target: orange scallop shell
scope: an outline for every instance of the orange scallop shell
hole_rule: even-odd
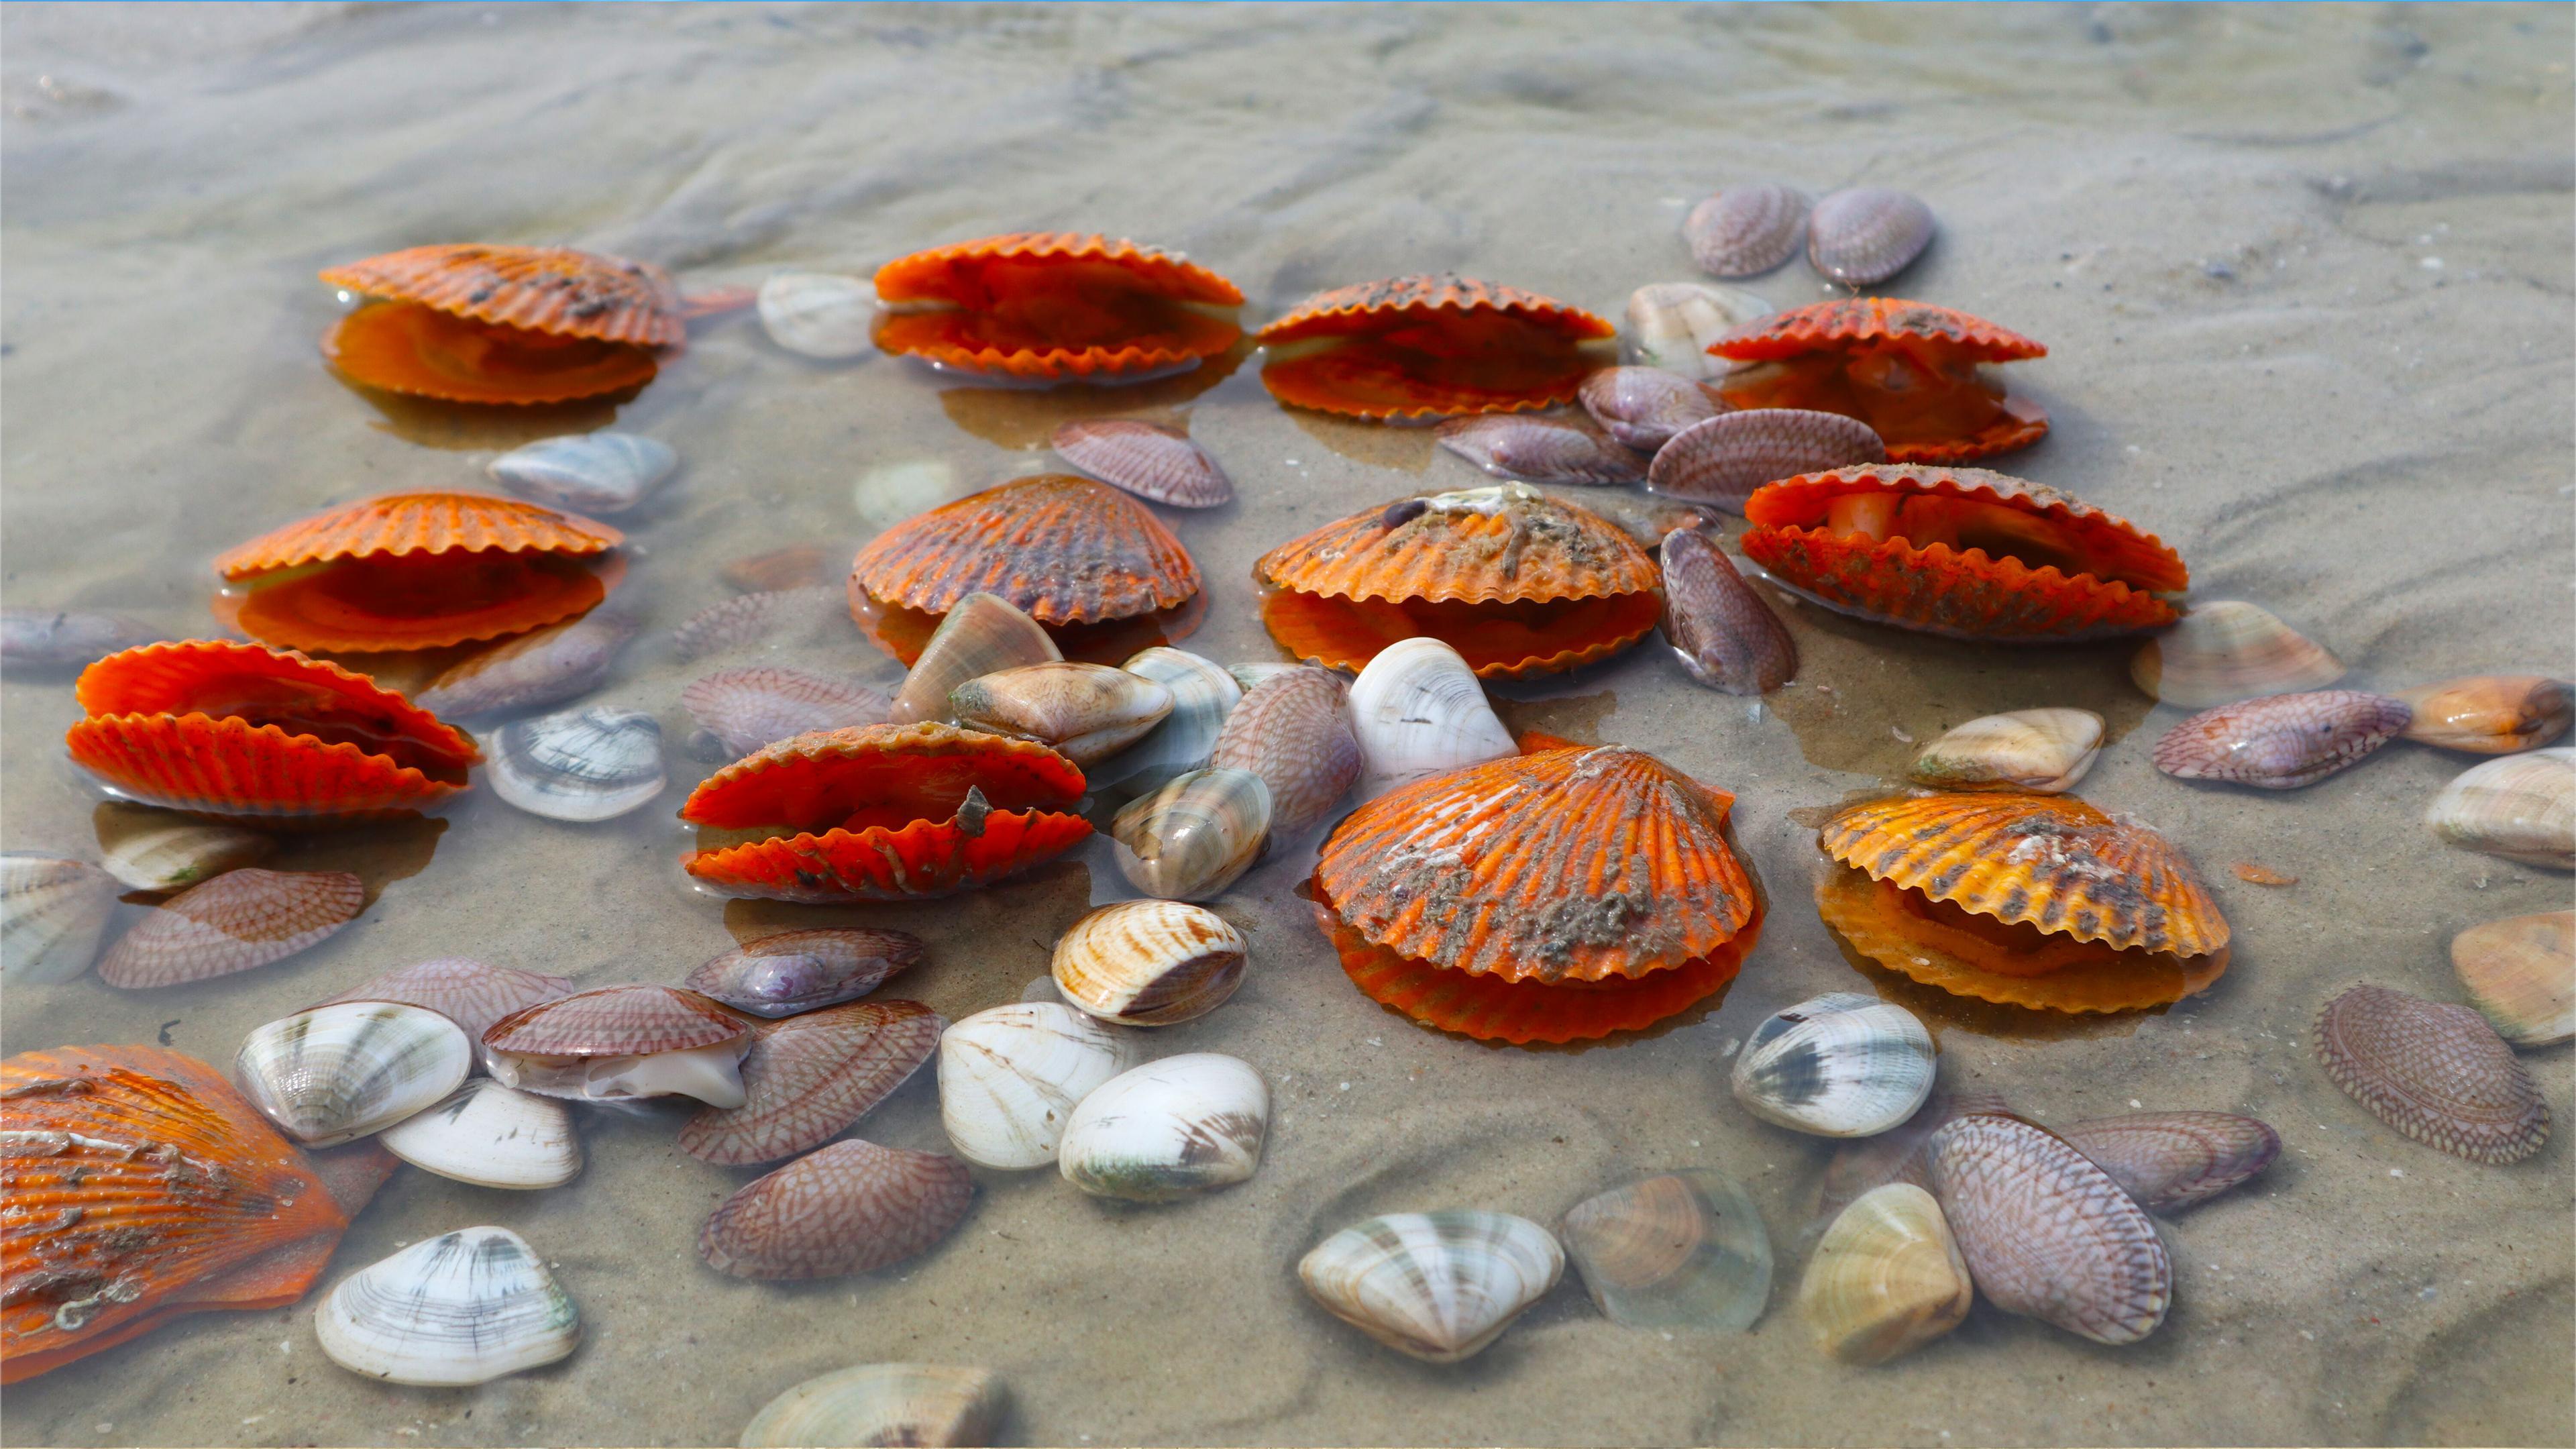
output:
[[[2179,615],[2153,592],[2186,589],[2189,572],[2179,556],[2155,536],[2053,488],[1985,470],[1882,463],[1803,475],[1766,484],[1747,499],[1743,550],[1784,584],[1837,610],[1877,621],[1955,637],[2025,642],[2062,642],[2162,627]],[[1832,533],[1823,526],[1832,499],[1862,493],[1934,495],[1994,503],[2043,518],[2084,541],[2087,551],[2117,560],[2116,577],[2106,580],[2088,571],[2068,576],[2051,564],[2033,569],[2013,557],[1991,558],[1981,549]]]
[[[1318,293],[1261,329],[1257,336],[1265,345],[1344,334],[1357,319],[1412,309],[1433,312],[1501,311],[1520,315],[1582,340],[1615,337],[1616,327],[1597,315],[1543,295],[1509,286],[1443,274],[1414,274],[1347,286]]]
[[[391,494],[351,504],[291,524],[226,551],[214,563],[225,578],[237,581],[268,572],[336,559],[465,551],[546,552],[573,555],[592,555],[622,544],[624,535],[606,524],[529,502],[481,494],[449,492]]]
[[[470,738],[367,677],[299,654],[231,642],[185,641],[150,645],[109,656],[84,670],[75,693],[87,715],[65,737],[75,763],[126,793],[156,805],[226,816],[358,816],[418,810],[467,788],[467,769],[482,758]]]
[[[910,899],[985,885],[1063,852],[1090,834],[1090,824],[1069,812],[1087,788],[1080,768],[1044,745],[926,722],[814,732],[771,744],[719,770],[693,791],[680,816],[703,827],[772,831],[768,838],[698,852],[683,861],[688,873],[729,894],[805,902]],[[965,809],[971,792],[982,797],[982,810]]]
[[[318,1277],[349,1220],[305,1155],[273,1130],[213,1067],[181,1054],[148,1046],[69,1047],[21,1054],[0,1062],[0,1122],[12,1139],[0,1162],[0,1279],[7,1287],[0,1313],[0,1384],[21,1382],[197,1310],[274,1308],[299,1300]]]
[[[519,406],[551,404],[638,390],[657,376],[657,354],[644,347],[487,324],[416,302],[385,301],[368,304],[340,318],[320,339],[325,363],[349,381],[382,391],[463,403]]]
[[[1260,340],[1272,350],[1262,373],[1264,385],[1282,402],[1322,411],[1371,418],[1415,418],[1444,414],[1521,411],[1571,401],[1586,376],[1606,361],[1584,345],[1616,336],[1611,323],[1589,312],[1529,291],[1455,276],[1423,274],[1386,279],[1322,292],[1261,330]]]
[[[1550,984],[1642,977],[1707,957],[1737,936],[1759,911],[1753,885],[1722,833],[1732,797],[1679,773],[1652,755],[1618,745],[1512,755],[1418,781],[1365,803],[1338,826],[1322,848],[1315,877],[1318,897],[1365,940],[1438,969]]]
[[[874,329],[879,349],[971,372],[1038,378],[1114,376],[1187,367],[1231,349],[1242,335],[1229,313],[1244,300],[1234,283],[1176,254],[1094,234],[1024,233],[981,238],[912,254],[883,265],[873,280],[878,299],[889,307]]]
[[[380,298],[418,303],[446,313],[504,327],[646,347],[673,346],[685,341],[684,307],[676,284],[666,270],[649,263],[569,248],[498,244],[442,244],[409,248],[324,270],[319,277],[325,284]]]
[[[1709,354],[1737,361],[1780,360],[1846,343],[1882,339],[1912,338],[1936,342],[1982,362],[2002,362],[2047,356],[2046,346],[1975,316],[1948,308],[1895,298],[1868,296],[1818,302],[1768,316],[1722,337],[1708,347]]]
[[[1179,606],[1201,592],[1199,569],[1179,540],[1142,505],[1120,491],[1092,480],[1061,474],[1019,479],[936,508],[883,532],[857,552],[848,581],[855,618],[871,600],[926,614],[943,614],[972,592],[994,593],[1046,625],[1067,625],[1133,617]]]

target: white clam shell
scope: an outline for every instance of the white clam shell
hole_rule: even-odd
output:
[[[2102,715],[2076,708],[2046,708],[2006,712],[1966,721],[1925,746],[1908,768],[1909,779],[1945,789],[2014,788],[2053,794],[2070,789],[2088,773],[2098,756],[2106,727]]]
[[[1429,1362],[1456,1363],[1482,1350],[1561,1278],[1566,1258],[1555,1237],[1537,1223],[1511,1214],[1478,1210],[1447,1210],[1428,1213],[1397,1213],[1369,1219],[1328,1236],[1298,1263],[1298,1273],[1309,1294],[1328,1311],[1390,1347]]]
[[[617,513],[634,507],[675,470],[679,458],[673,447],[656,439],[624,432],[604,431],[540,439],[499,456],[486,467],[489,475],[515,495],[548,505],[588,513]]]
[[[2165,703],[2196,709],[2262,696],[2318,690],[2331,685],[2345,674],[2345,666],[2333,655],[2260,606],[2241,600],[2194,602],[2174,626],[2142,645],[2130,664],[2131,676],[2143,691]]]
[[[1084,1096],[1067,1122],[1057,1158],[1065,1180],[1096,1196],[1143,1202],[1169,1201],[1246,1181],[1257,1172],[1269,1118],[1269,1091],[1259,1072],[1237,1058],[1213,1053],[1188,1053],[1158,1060],[1123,1073]]]
[[[1706,1169],[1683,1169],[1641,1179],[1590,1198],[1567,1212],[1561,1227],[1565,1247],[1579,1269],[1587,1292],[1607,1318],[1629,1327],[1739,1331],[1750,1328],[1767,1308],[1774,1268],[1769,1237],[1756,1204],[1741,1183]]]
[[[285,1133],[311,1147],[334,1145],[390,1127],[442,1100],[464,1080],[475,1061],[474,1045],[451,1019],[429,1009],[396,1003],[359,1001],[313,1007],[254,1029],[235,1058],[234,1077],[252,1103]]]
[[[125,885],[145,891],[177,891],[233,869],[260,863],[276,850],[276,839],[264,833],[149,807],[111,805],[103,808],[101,867]]]
[[[48,856],[13,852],[0,857],[0,979],[16,985],[71,981],[89,968],[96,955],[101,937],[117,905],[118,883],[108,872],[80,862]]]
[[[1772,1014],[1750,1035],[1730,1074],[1733,1094],[1750,1112],[1773,1124],[1814,1135],[1845,1138],[1876,1135],[1903,1123],[1928,1099],[1937,1070],[1936,1049],[1924,1025],[1904,1008],[1856,993],[1828,993]]]
[[[1694,282],[1650,283],[1633,291],[1626,305],[1627,339],[1639,361],[1693,379],[1713,378],[1729,365],[1707,353],[1706,348],[1718,338],[1777,310],[1761,297],[1741,289]]]
[[[781,347],[804,356],[832,360],[864,356],[876,350],[870,333],[878,299],[867,280],[841,274],[790,272],[769,277],[757,291],[756,310],[766,334]]]
[[[1038,740],[1085,767],[1116,754],[1149,733],[1171,713],[1175,702],[1171,689],[1138,673],[1103,665],[1059,660],[1028,664],[966,680],[949,692],[949,714],[967,727]]]
[[[942,1037],[937,1067],[942,1124],[961,1158],[984,1167],[1023,1170],[1053,1163],[1066,1124],[1078,1102],[1096,1088],[1134,1065],[1139,1050],[1132,1039],[1061,1003],[1020,1002],[981,1011],[949,1027]]]
[[[2576,747],[2557,747],[2492,759],[2459,775],[2437,795],[2425,812],[2425,823],[2446,843],[2526,864],[2559,870],[2576,870]]]
[[[1144,894],[1172,900],[1202,900],[1219,894],[1258,860],[1269,833],[1272,813],[1270,788],[1259,774],[1240,768],[1214,768],[1175,777],[1154,794],[1138,798],[1117,812],[1112,825],[1113,856],[1127,882]]]
[[[1371,799],[1412,781],[1518,752],[1516,744],[1493,710],[1480,681],[1451,645],[1426,636],[1401,641],[1375,654],[1348,691],[1353,727],[1364,759],[1361,795]]]
[[[511,805],[535,815],[575,823],[590,823],[614,818],[647,804],[666,784],[660,726],[652,716],[639,712],[592,706],[512,722],[493,733],[487,774],[495,792]]]
[[[480,1186],[518,1190],[543,1189],[569,1182],[581,1171],[583,1156],[569,1109],[556,1100],[511,1088],[490,1077],[474,1077],[436,1104],[381,1132],[378,1141],[398,1158],[437,1175]]]
[[[999,1377],[983,1368],[881,1362],[835,1371],[799,1383],[765,1405],[741,1432],[741,1449],[805,1449],[809,1446],[856,1445],[977,1446],[992,1443],[1008,1403]]]
[[[506,1228],[479,1225],[429,1239],[359,1271],[332,1290],[315,1314],[315,1330],[324,1353],[340,1366],[365,1376],[402,1384],[441,1387],[469,1386],[560,1360],[575,1351],[582,1337],[578,1311],[525,1240]]]
[[[1157,645],[1130,658],[1119,667],[1166,686],[1174,697],[1171,711],[1149,734],[1116,755],[1085,768],[1086,780],[1095,791],[1113,787],[1131,795],[1156,789],[1178,775],[1205,768],[1229,714],[1242,697],[1243,688],[1224,667],[1187,651]]]
[[[1203,907],[1167,900],[1122,901],[1096,909],[1077,921],[1056,944],[1051,963],[1052,979],[1067,1001],[1086,1014],[1121,1025],[1156,1026],[1194,1019],[1222,1004],[1240,986],[1249,945],[1234,925]]]
[[[1974,1301],[1969,1271],[1936,1199],[1919,1185],[1892,1182],[1869,1191],[1845,1207],[1819,1239],[1799,1288],[1799,1308],[1819,1349],[1844,1362],[1865,1366],[1889,1361],[1947,1332],[1962,1320]]]

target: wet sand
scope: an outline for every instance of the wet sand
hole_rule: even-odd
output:
[[[1356,995],[1291,894],[1312,850],[1278,853],[1215,904],[1253,936],[1253,971],[1230,1005],[1151,1044],[1240,1055],[1269,1076],[1276,1114],[1261,1174],[1203,1202],[1105,1207],[1049,1174],[992,1174],[955,1238],[890,1273],[795,1286],[733,1281],[697,1261],[697,1223],[750,1174],[695,1163],[672,1145],[680,1110],[585,1114],[589,1169],[566,1189],[511,1196],[403,1170],[351,1229],[325,1282],[448,1228],[506,1224],[555,1262],[589,1334],[566,1363],[461,1393],[374,1385],[321,1359],[311,1308],[198,1317],[6,1393],[10,1444],[729,1444],[760,1403],[809,1374],[881,1358],[987,1364],[1010,1384],[1012,1440],[1033,1443],[2576,1443],[2570,1050],[2529,1053],[2562,1135],[2517,1167],[2476,1166],[2405,1140],[2332,1088],[2306,1047],[2314,1009],[2356,978],[2458,1000],[2443,943],[2473,921],[2567,905],[2569,878],[2440,847],[2417,816],[2466,759],[2405,744],[2314,787],[2277,797],[2156,775],[2145,746],[2174,719],[2125,684],[2122,649],[2012,653],[1929,641],[1788,608],[1805,670],[1764,708],[1699,690],[1653,645],[1573,677],[1505,689],[1513,723],[1648,748],[1737,795],[1735,829],[1774,901],[1761,946],[1717,1009],[1645,1039],[1574,1053],[1494,1049],[1416,1029]],[[2502,668],[2571,673],[2572,31],[2566,8],[2110,7],[2009,8],[491,7],[2,11],[0,407],[6,602],[115,608],[198,633],[215,551],[324,505],[398,487],[475,486],[492,451],[601,413],[491,424],[368,403],[322,371],[312,345],[335,311],[317,267],[424,240],[561,240],[663,261],[700,286],[793,268],[862,271],[918,246],[1006,229],[1097,229],[1182,248],[1244,285],[1257,320],[1326,285],[1449,267],[1616,313],[1633,286],[1692,277],[1677,218],[1720,182],[1893,183],[1928,198],[1944,230],[1897,292],[1968,309],[2050,344],[2016,372],[2056,419],[2048,440],[2000,464],[2134,519],[2181,549],[2200,598],[2253,598],[2309,630],[2374,687]],[[2147,1107],[2250,1112],[2288,1143],[2263,1179],[2169,1223],[2177,1304],[2145,1344],[2106,1349],[1981,1305],[1960,1330],[1886,1369],[1850,1370],[1817,1355],[1791,1303],[1826,1148],[1754,1121],[1725,1095],[1727,1052],[1765,1012],[1826,989],[1896,989],[1846,963],[1812,913],[1813,833],[1790,815],[1875,785],[1922,740],[1979,712],[2050,703],[2097,708],[2118,733],[2082,793],[2165,828],[2201,865],[2237,929],[2234,969],[2174,1011],[2052,1030],[1927,1004],[1950,1089],[1997,1091],[2044,1123]],[[224,1064],[249,1028],[417,958],[466,953],[599,983],[676,978],[760,923],[866,919],[922,932],[930,960],[887,989],[957,1017],[1014,998],[1113,871],[1095,854],[966,901],[843,913],[725,904],[683,889],[675,808],[695,778],[669,629],[725,593],[723,562],[796,540],[852,544],[925,504],[1042,465],[1037,440],[1074,409],[1181,418],[1235,475],[1238,505],[1172,520],[1211,582],[1198,653],[1269,660],[1246,572],[1263,548],[1370,502],[1479,476],[1428,438],[1281,411],[1247,365],[1213,385],[1094,397],[964,391],[887,360],[818,365],[781,352],[744,315],[712,323],[617,422],[674,443],[684,471],[626,525],[640,555],[619,598],[648,624],[596,700],[656,712],[674,748],[669,794],[608,826],[552,825],[476,791],[443,822],[309,844],[309,863],[356,851],[377,895],[357,926],[290,962],[189,988],[122,994],[91,979],[8,992],[5,1049],[156,1039]],[[1379,1349],[1305,1301],[1289,1265],[1322,1234],[1373,1211],[1478,1205],[1544,1220],[1638,1172],[1709,1165],[1750,1185],[1782,1259],[1770,1311],[1748,1335],[1634,1333],[1599,1318],[1572,1276],[1477,1360],[1439,1369]],[[62,757],[66,682],[0,685],[6,848],[89,855],[92,805]],[[944,1148],[927,1073],[859,1127],[872,1141]],[[847,633],[788,655],[895,673]],[[1750,286],[1782,306],[1822,295],[1797,262]],[[2237,860],[2300,877],[2286,890],[2239,884]]]

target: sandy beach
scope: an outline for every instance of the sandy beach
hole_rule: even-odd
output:
[[[6,1392],[7,1444],[728,1444],[773,1394],[828,1368],[891,1359],[988,1365],[1009,1384],[1008,1442],[1043,1444],[2576,1444],[2576,1071],[2566,1045],[2526,1054],[2561,1133],[2517,1166],[2479,1166],[2406,1140],[2333,1087],[2308,1048],[2316,1008],[2356,979],[2459,1001],[2444,943],[2475,921],[2569,905],[2569,877],[2444,847],[2419,816],[2470,758],[2403,743],[2312,788],[2274,794],[2167,779],[2146,747],[2179,717],[2128,682],[2130,643],[2022,652],[1928,639],[1783,604],[1805,664],[1793,685],[1759,704],[1696,687],[1655,640],[1599,667],[1494,690],[1511,725],[1645,748],[1736,796],[1733,829],[1772,901],[1761,944],[1717,1007],[1643,1038],[1574,1052],[1499,1049],[1417,1028],[1354,991],[1295,895],[1313,846],[1277,850],[1212,905],[1252,938],[1247,984],[1220,1012],[1155,1035],[1153,1050],[1232,1053],[1265,1073],[1276,1105],[1259,1176],[1203,1201],[1122,1209],[1041,1173],[980,1172],[973,1214],[938,1250],[886,1273],[792,1285],[724,1278],[698,1261],[697,1224],[750,1176],[681,1154],[678,1107],[584,1112],[585,1173],[567,1188],[513,1195],[402,1170],[352,1227],[321,1287],[426,1236],[492,1222],[534,1242],[581,1308],[588,1337],[569,1361],[467,1391],[389,1388],[325,1361],[304,1304],[197,1317]],[[429,240],[557,241],[660,261],[697,288],[799,269],[859,273],[921,246],[1009,230],[1096,230],[1181,249],[1243,285],[1255,322],[1326,286],[1442,269],[1526,287],[1616,317],[1635,286],[1696,276],[1676,227],[1690,204],[1731,180],[1904,187],[1938,213],[1939,240],[1890,291],[1987,316],[2050,347],[2015,370],[2055,429],[1999,465],[2137,521],[2188,559],[2195,598],[2256,600],[2333,649],[2363,689],[2490,671],[2576,675],[2575,13],[2563,6],[531,6],[11,7],[0,9],[0,599],[113,610],[201,634],[217,551],[328,505],[402,487],[474,487],[499,449],[607,420],[604,409],[499,421],[367,401],[321,368],[313,341],[337,313],[319,267]],[[928,961],[886,989],[957,1018],[1019,997],[1067,924],[1124,886],[1098,847],[978,897],[883,909],[732,905],[686,888],[677,805],[697,778],[670,629],[727,593],[725,562],[796,541],[844,550],[929,505],[1048,465],[1053,424],[1095,411],[1181,422],[1233,473],[1237,504],[1171,521],[1208,578],[1207,621],[1183,646],[1219,661],[1274,660],[1248,577],[1264,549],[1368,504],[1482,477],[1419,430],[1283,410],[1248,366],[1116,397],[971,389],[886,357],[824,365],[782,351],[741,313],[712,322],[614,422],[679,449],[677,479],[635,514],[624,604],[646,627],[595,698],[661,718],[674,779],[653,806],[601,826],[548,823],[476,789],[441,820],[300,840],[287,864],[359,870],[373,897],[356,926],[278,966],[155,993],[79,981],[9,989],[0,1047],[159,1041],[224,1065],[251,1028],[413,960],[465,954],[602,984],[672,980],[755,928],[866,921],[919,932]],[[1827,1144],[1758,1123],[1726,1094],[1728,1056],[1765,1013],[1828,989],[1886,993],[1924,1015],[1942,1046],[1941,1080],[2057,1125],[2143,1106],[2260,1116],[2287,1144],[2264,1177],[2164,1225],[2178,1280],[2171,1318],[2144,1344],[2109,1349],[1981,1304],[1958,1331],[1882,1369],[1848,1369],[1815,1350],[1793,1305]],[[1965,1010],[1848,963],[1814,913],[1814,811],[1898,776],[1916,745],[1975,715],[2046,704],[2098,710],[2113,736],[2082,795],[2160,827],[2197,861],[2237,932],[2229,974],[2171,1011],[2065,1024]],[[1600,1317],[1573,1274],[1479,1358],[1440,1368],[1385,1352],[1308,1301],[1291,1266],[1319,1237],[1372,1212],[1482,1206],[1541,1220],[1638,1173],[1712,1167],[1752,1190],[1781,1262],[1768,1313],[1744,1335],[1636,1332]],[[0,684],[0,844],[93,858],[95,797],[64,758],[68,680]],[[855,1129],[872,1142],[946,1151],[927,1071]],[[780,656],[893,683],[900,670],[846,629]],[[1781,307],[1827,295],[1796,261],[1747,285]],[[2236,861],[2299,878],[2286,889],[2240,883]]]

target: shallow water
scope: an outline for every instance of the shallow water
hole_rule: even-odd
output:
[[[1571,678],[1498,689],[1511,724],[1647,748],[1738,796],[1734,830],[1773,898],[1761,946],[1717,1009],[1639,1041],[1573,1053],[1493,1049],[1415,1029],[1352,991],[1291,892],[1312,850],[1280,851],[1216,904],[1253,935],[1253,971],[1231,1004],[1151,1045],[1238,1054],[1269,1076],[1277,1106],[1261,1174],[1206,1201],[1105,1208],[1047,1174],[986,1174],[967,1225],[932,1255],[873,1277],[784,1286],[722,1278],[696,1259],[696,1224],[747,1177],[680,1154],[673,1109],[586,1115],[589,1168],[568,1188],[513,1196],[403,1171],[351,1229],[323,1283],[446,1229],[499,1222],[535,1242],[583,1309],[589,1339],[569,1362],[461,1393],[373,1385],[320,1358],[311,1307],[196,1318],[7,1392],[9,1443],[730,1443],[759,1404],[810,1374],[873,1359],[985,1363],[1009,1382],[1017,1442],[2571,1443],[2570,1050],[2528,1053],[2563,1136],[2513,1168],[2475,1166],[2404,1140],[2335,1090],[2308,1055],[2310,1015],[2353,978],[2458,1000],[2443,943],[2472,921],[2567,905],[2568,878],[2440,847],[2416,816],[2466,759],[2404,744],[2311,788],[2274,797],[2157,776],[2145,746],[2177,717],[2126,687],[2121,648],[2016,653],[1931,641],[1791,609],[1805,669],[1764,707],[1698,690],[1652,644]],[[326,505],[398,487],[475,486],[495,449],[609,419],[606,407],[495,421],[362,399],[317,365],[323,265],[432,239],[559,240],[664,261],[698,287],[793,268],[862,271],[918,246],[1006,229],[1097,229],[1181,248],[1243,284],[1257,320],[1326,285],[1449,267],[1616,313],[1633,286],[1693,275],[1675,225],[1688,203],[1731,178],[1904,185],[1931,201],[1944,230],[1899,293],[1967,308],[2051,345],[2015,370],[2056,420],[2048,440],[2002,464],[2141,522],[2182,550],[2200,596],[2266,602],[2382,687],[2494,668],[2570,673],[2573,157],[2565,7],[1445,8],[57,8],[0,11],[6,276],[0,357],[6,603],[110,608],[197,633],[217,550]],[[1974,714],[2045,703],[2098,709],[2116,736],[2082,793],[2162,826],[2197,859],[2237,929],[2234,969],[2173,1011],[2050,1031],[1901,994],[1934,1024],[1949,1089],[1995,1091],[2046,1123],[2146,1107],[2250,1112],[2289,1144],[2264,1178],[2170,1223],[2177,1306],[2145,1344],[2109,1350],[1982,1305],[1958,1332],[1877,1371],[1821,1360],[1791,1303],[1825,1149],[1754,1121],[1725,1096],[1728,1048],[1768,1011],[1826,989],[1896,989],[1847,963],[1812,913],[1812,810],[1900,768],[1911,746]],[[1262,549],[1365,504],[1478,475],[1427,437],[1280,410],[1250,366],[1103,395],[965,389],[882,359],[821,366],[780,351],[742,314],[695,328],[688,352],[614,418],[680,449],[682,473],[626,526],[637,556],[619,597],[647,626],[595,699],[662,718],[675,779],[657,804],[605,826],[552,825],[476,790],[443,821],[305,842],[306,861],[351,852],[375,897],[356,927],[287,963],[178,990],[123,994],[90,979],[8,993],[5,1048],[158,1039],[222,1064],[251,1027],[420,957],[468,953],[596,983],[674,979],[755,926],[864,920],[923,933],[930,960],[888,989],[954,1017],[1019,997],[1057,933],[1116,878],[1096,852],[967,901],[845,912],[714,901],[682,888],[677,802],[708,766],[687,757],[671,628],[726,594],[724,562],[796,541],[846,548],[927,505],[1026,470],[1056,420],[1101,411],[1182,420],[1233,472],[1241,502],[1171,521],[1211,584],[1197,653],[1269,660],[1246,573]],[[1637,1173],[1694,1164],[1749,1184],[1783,1260],[1769,1311],[1749,1335],[1665,1335],[1611,1325],[1568,1280],[1478,1359],[1439,1369],[1381,1351],[1307,1302],[1289,1266],[1323,1234],[1372,1212],[1475,1205],[1544,1220]],[[62,757],[66,681],[0,684],[6,848],[90,855],[93,804]],[[871,1141],[944,1149],[928,1073],[861,1125]],[[897,676],[847,631],[788,656]],[[1749,285],[1783,306],[1821,295],[1797,262]],[[2286,890],[2238,884],[2237,860],[2300,877]]]

